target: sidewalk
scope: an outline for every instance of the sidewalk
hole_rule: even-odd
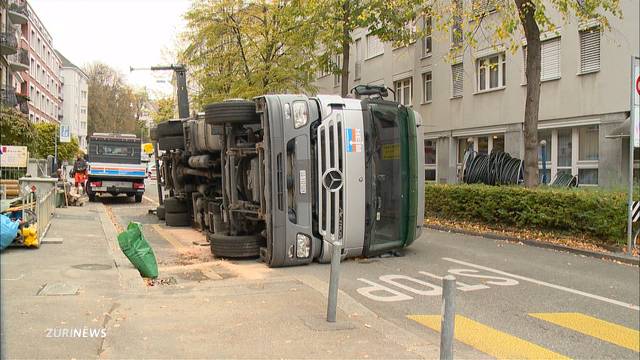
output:
[[[115,229],[102,204],[90,203],[86,207],[58,209],[47,237],[63,237],[63,244],[43,244],[39,250],[11,249],[2,253],[2,356],[8,358],[378,358],[438,358],[438,347],[408,336],[396,327],[384,322],[345,294],[341,294],[337,324],[330,325],[324,319],[326,308],[326,283],[291,276],[294,272],[265,272],[265,276],[244,276],[243,271],[263,264],[223,265],[216,261],[193,265],[168,267],[160,276],[175,275],[178,284],[147,287],[117,248]],[[77,295],[37,296],[44,284],[65,283],[66,289],[78,287]],[[62,329],[106,329],[106,337],[60,337]]]

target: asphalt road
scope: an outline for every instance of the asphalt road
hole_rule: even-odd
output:
[[[441,301],[441,275],[454,274],[459,281],[456,296],[456,346],[476,350],[480,358],[485,354],[499,358],[542,358],[549,357],[638,359],[639,354],[640,330],[640,273],[638,267],[566,253],[478,237],[446,233],[425,229],[422,236],[402,256],[350,260],[342,263],[341,290],[383,318],[404,329],[437,342]],[[146,212],[157,200],[155,182],[148,182],[146,197],[141,205],[111,200],[113,211],[124,219],[150,221]],[[314,264],[309,266],[284,269],[274,272],[274,276],[293,273],[316,277],[324,282],[329,280],[329,265]],[[166,253],[172,249],[155,238],[152,243]]]

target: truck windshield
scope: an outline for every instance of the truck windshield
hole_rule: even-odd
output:
[[[366,235],[368,242],[368,252],[379,252],[402,244],[406,241],[407,231],[408,191],[409,187],[408,132],[408,113],[406,108],[396,103],[378,100],[365,102],[364,124],[365,130],[367,212],[366,217]]]
[[[89,142],[88,153],[90,162],[120,163],[129,164],[140,164],[141,155],[140,142],[130,141],[122,141],[118,139],[104,139],[90,139]]]

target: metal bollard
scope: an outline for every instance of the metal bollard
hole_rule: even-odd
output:
[[[443,300],[441,319],[441,330],[440,353],[440,360],[453,360],[453,345],[455,321],[455,298],[456,280],[453,275],[446,275],[443,279],[443,284],[442,302]]]
[[[330,280],[329,284],[328,297],[327,318],[327,322],[336,322],[337,300],[338,290],[340,271],[340,265],[342,250],[342,242],[338,242],[331,245],[333,249],[331,260]]]

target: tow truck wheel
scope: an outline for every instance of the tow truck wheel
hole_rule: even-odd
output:
[[[169,120],[159,123],[156,128],[156,134],[158,138],[170,136],[183,136],[183,126],[182,121],[176,120]]]
[[[165,220],[165,210],[164,205],[159,205],[156,209],[156,214],[159,220]]]
[[[205,122],[208,124],[218,125],[231,124],[260,124],[260,118],[256,111],[256,104],[251,101],[242,101],[232,101],[210,104],[205,106]]]
[[[158,140],[157,129],[158,128],[154,127],[149,130],[149,135],[150,139],[156,141]]]
[[[165,217],[166,225],[169,226],[175,227],[184,226],[189,226],[191,223],[191,221],[189,213],[185,212],[179,213],[175,213],[165,212]],[[166,212],[166,207],[165,210]]]
[[[158,148],[161,150],[166,150],[164,151],[171,150],[180,149],[184,149],[184,137],[182,136],[168,136],[164,137],[161,137],[158,141]]]
[[[168,213],[180,213],[187,212],[188,208],[186,202],[179,199],[175,197],[173,197],[165,199],[164,203],[165,211]]]
[[[207,232],[207,237],[210,243],[211,251],[215,257],[230,258],[239,258],[258,257],[260,253],[260,248],[264,246],[265,243],[263,239],[255,235],[233,236]]]

